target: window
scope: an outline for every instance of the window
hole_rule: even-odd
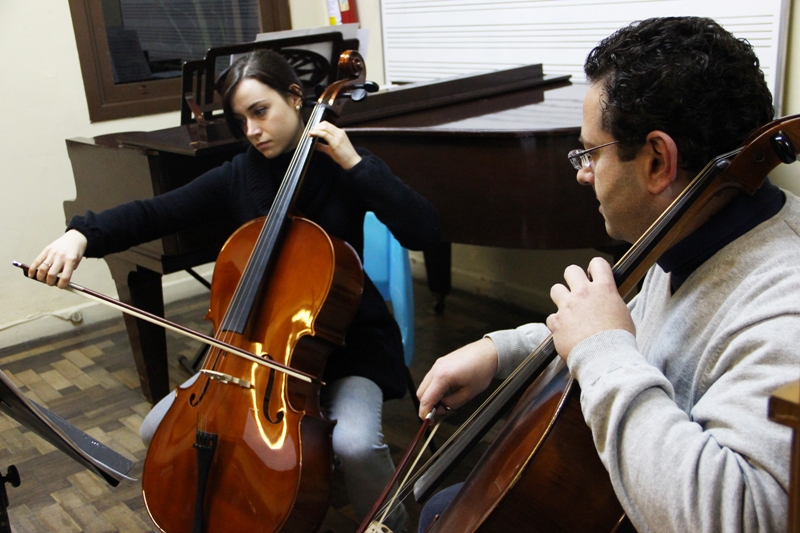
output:
[[[254,40],[257,33],[290,29],[289,0],[69,0],[90,117],[93,122],[180,110],[180,82],[182,61],[202,59],[207,48]]]

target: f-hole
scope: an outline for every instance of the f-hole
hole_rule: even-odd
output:
[[[270,412],[269,405],[272,392],[275,385],[275,369],[270,369],[269,380],[265,392],[262,404],[263,413],[268,422],[272,424],[278,424],[284,419],[284,412],[281,408],[277,411],[274,418]]]
[[[211,380],[207,379],[205,384],[199,396],[195,396],[195,393],[191,394],[189,400],[189,404],[193,407],[197,407],[204,397],[208,389]]]

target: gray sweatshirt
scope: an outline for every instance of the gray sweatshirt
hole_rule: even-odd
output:
[[[699,266],[673,295],[670,290],[669,275],[656,265],[647,275],[642,290],[629,304],[637,335],[616,329],[592,336],[574,348],[568,359],[569,370],[581,385],[581,407],[602,462],[607,469],[620,502],[639,532],[725,532],[786,531],[787,524],[791,429],[767,419],[767,402],[774,389],[800,378],[800,200],[787,191],[785,204],[778,214],[732,242]],[[550,333],[542,324],[533,324],[490,334],[500,354],[498,376],[506,375]]]

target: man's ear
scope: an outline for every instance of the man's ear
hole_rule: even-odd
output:
[[[647,135],[645,146],[648,167],[647,171],[648,175],[647,186],[651,194],[657,195],[662,193],[674,183],[679,174],[677,146],[671,136],[660,130],[654,130]]]

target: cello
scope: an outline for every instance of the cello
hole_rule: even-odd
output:
[[[305,382],[217,347],[208,352],[196,381],[176,390],[175,400],[155,432],[144,462],[142,488],[146,509],[159,529],[166,532],[241,531],[315,531],[327,511],[333,467],[331,435],[335,423],[322,417],[319,403],[320,381]],[[344,95],[357,100],[364,97],[364,61],[358,53],[350,50],[340,57],[339,68],[348,78],[331,84],[322,94],[313,110],[268,216],[245,224],[230,237],[219,254],[213,277],[208,318],[214,325],[214,337],[262,358],[271,360],[314,376],[320,376],[331,348],[344,343],[344,334],[357,309],[363,285],[363,271],[357,254],[348,244],[325,233],[322,227],[294,213],[294,201],[317,141],[307,133],[331,112],[338,113]]]
[[[425,500],[458,461],[491,427],[509,406],[516,404],[502,428],[445,511],[428,528],[428,533],[455,532],[459,533],[528,531],[545,532],[620,532],[633,530],[616,498],[609,477],[594,448],[591,432],[582,417],[578,386],[570,376],[565,364],[555,353],[553,338],[549,336],[438,451],[412,480],[417,501]],[[751,195],[760,187],[769,172],[780,163],[793,163],[797,157],[796,146],[800,146],[800,114],[774,121],[760,128],[745,141],[742,147],[716,158],[707,165],[612,269],[620,295],[624,297],[634,288],[657,259],[683,235],[687,226],[711,199],[724,190],[733,188]],[[371,518],[378,514],[382,502],[378,502],[370,516],[362,524],[358,532],[386,531]],[[409,485],[398,489],[407,494]]]

